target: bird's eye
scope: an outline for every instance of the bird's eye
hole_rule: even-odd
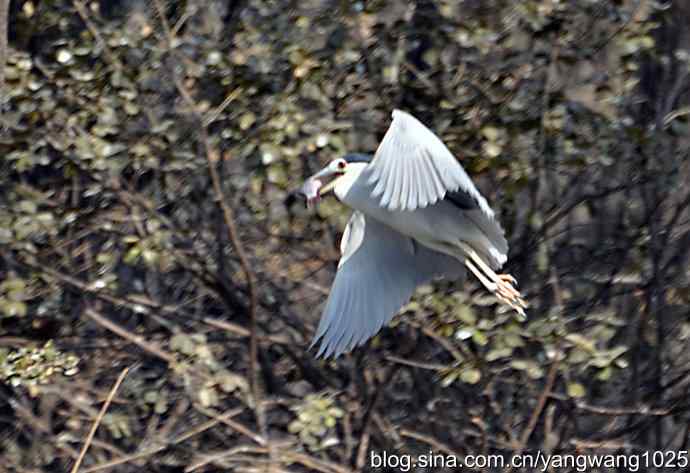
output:
[[[343,170],[346,166],[346,162],[344,161],[340,161],[337,163],[337,167],[339,170]]]

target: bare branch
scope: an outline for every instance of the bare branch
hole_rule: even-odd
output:
[[[85,312],[86,315],[97,323],[121,337],[128,340],[141,348],[147,352],[165,361],[172,366],[175,362],[175,357],[169,353],[160,348],[157,344],[147,341],[142,337],[134,334],[117,324],[106,318],[94,310],[89,308]]]
[[[70,473],[77,473],[87,451],[93,440],[95,433],[112,401],[117,391],[130,369],[130,367],[127,367],[121,372],[109,393],[103,405],[88,434],[78,458],[72,468]]]
[[[9,10],[9,0],[0,0],[0,109],[2,109],[5,101],[5,70],[7,62],[8,46],[8,32]]]

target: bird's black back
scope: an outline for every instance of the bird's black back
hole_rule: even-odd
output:
[[[346,162],[351,163],[369,163],[373,159],[373,155],[360,153],[348,153],[343,158]]]

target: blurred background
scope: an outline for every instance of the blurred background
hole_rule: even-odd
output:
[[[230,471],[316,471],[338,473],[371,469],[370,453],[470,455],[558,454],[619,454],[688,450],[690,417],[689,150],[690,5],[684,1],[432,0],[233,0],[0,0],[0,63],[0,453],[3,471],[39,472],[68,471],[88,446],[79,471],[149,472]],[[334,362],[315,360],[308,347],[337,266],[339,240],[350,211],[330,197],[311,213],[293,191],[320,166],[348,151],[374,152],[395,107],[412,112],[438,134],[458,158],[498,214],[512,245],[506,271],[515,275],[531,306],[524,324],[498,306],[476,280],[422,287],[393,323],[364,347]],[[121,374],[124,378],[102,418],[98,412]],[[683,471],[681,460],[667,455],[664,466]],[[86,437],[94,422],[99,426],[92,441]]]

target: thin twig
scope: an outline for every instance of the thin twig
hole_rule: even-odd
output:
[[[7,62],[8,40],[9,3],[9,0],[0,0],[0,109],[2,109],[5,99],[5,69]]]
[[[528,422],[528,424],[522,433],[515,454],[519,455],[524,451],[548,400],[552,393],[561,359],[560,350],[560,341],[558,341],[556,347],[555,356],[548,373],[546,383],[538,399],[537,404]],[[563,300],[557,271],[553,266],[551,269],[551,281],[557,306],[561,309],[563,308]],[[507,471],[512,471],[512,465]]]
[[[337,473],[353,473],[350,469],[322,459],[318,459],[312,456],[294,451],[284,451],[279,453],[281,453],[283,457],[286,457],[293,461],[298,463],[314,471],[318,471],[324,473],[334,472]]]
[[[242,337],[251,337],[251,332],[243,326],[227,321],[206,317],[203,322],[214,327],[224,330]],[[284,345],[292,343],[291,339],[286,335],[263,335],[258,337],[260,341],[268,341],[275,344]]]
[[[216,164],[220,158],[219,153],[211,144],[203,117],[199,114],[199,108],[192,96],[178,77],[173,77],[174,81],[181,96],[198,119],[201,136],[201,140],[205,150],[209,173],[211,177],[213,189],[222,212],[228,232],[228,236],[234,251],[237,255],[246,280],[249,303],[248,313],[250,321],[250,329],[249,372],[250,384],[255,411],[256,420],[263,438],[267,438],[267,433],[261,398],[261,388],[259,383],[258,348],[258,343],[256,315],[258,302],[258,297],[256,279],[243,245],[240,239],[235,221],[234,211],[228,204],[220,182],[220,177],[216,168]],[[165,33],[167,46],[171,54],[175,54],[174,43],[174,33],[171,28],[160,0],[153,1]]]
[[[116,459],[96,465],[84,471],[83,473],[92,473],[109,469],[113,467],[139,460],[156,454],[167,449],[171,446],[178,444],[215,426],[220,423],[225,419],[229,419],[238,415],[245,409],[241,407],[227,411],[216,418],[205,422],[186,431],[163,445],[159,445],[149,449],[120,457]]]
[[[89,447],[93,440],[96,431],[108,409],[114,396],[130,369],[130,367],[126,367],[120,374],[108,395],[88,434],[81,451],[70,473],[77,473]]]
[[[244,90],[242,87],[237,87],[232,91],[228,94],[221,104],[214,109],[208,112],[203,121],[203,125],[206,127],[213,123],[223,112],[227,107],[231,103],[241,95]]]
[[[465,358],[455,347],[450,340],[436,333],[435,333],[433,329],[422,325],[415,322],[408,322],[413,326],[421,329],[424,334],[437,342],[453,356],[455,360],[459,363],[463,362]]]
[[[216,463],[229,457],[233,457],[241,453],[267,453],[267,449],[264,447],[258,447],[251,445],[242,445],[228,449],[224,449],[218,452],[203,455],[203,457],[185,468],[184,473],[190,473],[200,469],[212,463]],[[256,458],[251,458],[246,460],[256,464]],[[232,461],[237,462],[237,458],[233,458]]]
[[[568,443],[579,449],[599,449],[616,450],[633,451],[641,448],[639,446],[635,446],[625,442],[612,440],[598,441],[594,441],[577,439],[573,439]]]
[[[672,409],[657,409],[644,405],[633,407],[619,407],[621,408],[591,405],[581,401],[576,401],[575,406],[576,408],[589,413],[607,416],[626,416],[630,415],[647,416],[657,416],[662,417],[672,414]],[[560,394],[552,393],[548,397],[566,402],[572,402],[572,397]]]
[[[448,455],[451,455],[457,458],[461,458],[463,456],[460,453],[438,440],[430,436],[423,434],[407,429],[401,429],[399,432],[400,436],[410,438],[424,443],[432,447],[435,452],[443,452]]]
[[[42,419],[38,418],[33,412],[32,408],[28,407],[16,399],[4,396],[0,394],[0,397],[6,400],[21,421],[27,424],[35,430],[49,438],[51,438],[54,443],[55,448],[64,452],[74,459],[78,458],[78,453],[76,450],[62,442],[58,441],[56,437],[54,436],[52,428]]]
[[[632,13],[628,19],[621,24],[621,26],[614,31],[597,46],[596,46],[590,56],[595,56],[602,50],[614,39],[622,33],[624,32],[633,21],[640,21],[639,15],[643,11],[643,7],[645,7],[648,0],[639,0]]]
[[[148,341],[142,337],[134,334],[103,316],[94,310],[89,308],[85,312],[86,315],[100,325],[121,337],[133,343],[149,353],[154,355],[172,365],[175,363],[175,357],[162,349],[156,344]]]
[[[185,10],[171,30],[173,36],[177,35],[182,27],[187,21],[187,20],[193,16],[197,13],[199,7],[196,5],[191,5],[187,4],[187,6]]]
[[[215,413],[211,410],[197,404],[193,405],[197,411],[222,423],[239,433],[249,438],[261,446],[267,446],[267,441],[262,435],[258,434],[242,424],[238,422],[234,421],[229,418],[225,418],[221,415]]]
[[[447,370],[450,366],[439,364],[435,364],[420,362],[412,360],[409,360],[392,355],[388,355],[384,357],[390,361],[400,364],[427,370],[436,371],[442,371]]]
[[[16,252],[21,256],[20,263],[25,266],[40,273],[44,276],[54,278],[85,293],[91,294],[98,298],[115,305],[119,307],[124,307],[138,313],[143,313],[153,318],[159,318],[151,312],[154,310],[169,314],[179,314],[180,306],[161,305],[143,296],[132,295],[122,298],[114,296],[104,289],[100,289],[97,280],[90,282],[85,282],[79,279],[60,272],[50,267],[30,260],[37,260],[39,255],[23,250]]]
[[[324,473],[352,473],[349,469],[328,461],[322,459],[318,459],[307,454],[295,452],[292,443],[283,446],[285,450],[278,450],[278,454],[281,458],[285,458],[292,462],[299,463],[313,471],[318,471]],[[189,472],[194,471],[212,462],[235,455],[238,453],[250,452],[257,453],[266,453],[271,454],[271,450],[265,447],[245,446],[240,446],[230,450],[204,456],[204,458],[186,468],[184,472]],[[281,445],[271,446],[280,449]],[[236,424],[230,427],[235,429]],[[205,414],[208,415],[205,411],[201,411]],[[222,423],[227,423],[224,419]],[[273,471],[277,471],[276,467]]]
[[[154,455],[164,450],[169,446],[164,445],[162,446],[157,446],[149,449],[124,456],[91,467],[83,471],[83,473],[93,473],[99,471],[107,470],[117,466],[121,465]]]
[[[96,25],[91,18],[87,6],[80,0],[72,0],[73,5],[89,31],[94,37],[98,45],[103,51],[108,62],[117,69],[122,69],[122,65],[115,55],[111,51]]]
[[[546,383],[527,425],[521,436],[518,447],[516,448],[515,455],[519,456],[524,450],[534,430],[553,388],[561,359],[557,353],[557,358],[555,358],[550,367],[547,377]],[[512,471],[512,465],[507,471]]]
[[[233,209],[228,204],[221,186],[219,174],[216,168],[216,164],[219,158],[218,153],[211,145],[206,128],[201,126],[202,139],[206,152],[208,167],[216,197],[223,213],[224,219],[228,232],[228,236],[232,246],[239,259],[242,270],[245,276],[249,297],[250,341],[249,364],[249,374],[252,394],[258,426],[262,436],[266,437],[266,426],[261,403],[261,388],[259,382],[257,317],[256,311],[258,298],[256,279],[243,245],[239,238]]]
[[[390,370],[386,377],[387,379],[378,386],[370,403],[366,411],[365,411],[362,423],[362,432],[360,436],[359,447],[357,453],[355,466],[357,470],[361,471],[364,467],[369,444],[372,421],[376,406],[384,390],[391,385],[395,377],[399,370],[400,365],[394,365]]]

